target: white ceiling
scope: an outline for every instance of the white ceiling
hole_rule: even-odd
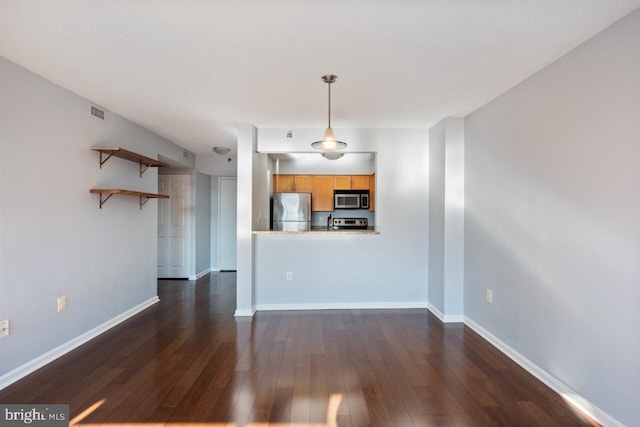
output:
[[[465,116],[640,6],[640,0],[331,0],[319,1],[287,0],[156,0],[152,1],[58,0],[0,0],[0,55],[199,154],[210,153],[213,145],[235,146],[236,124],[249,122],[264,128],[322,128],[326,126],[327,91],[320,77],[328,72],[340,76],[332,88],[332,124],[337,133],[340,128],[427,128],[446,116]]]

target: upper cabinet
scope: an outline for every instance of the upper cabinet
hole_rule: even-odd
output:
[[[312,192],[312,175],[302,175],[280,174],[278,175],[274,175],[274,192]]]
[[[295,192],[312,192],[312,175],[294,175],[294,184]]]
[[[280,175],[273,175],[274,188],[274,192],[295,192],[294,179],[294,175],[278,174]]]
[[[369,180],[370,182],[370,175],[334,175],[334,189],[339,190],[347,190],[351,189],[358,190],[368,190],[370,187]]]
[[[313,175],[312,180],[313,185],[312,192],[312,211],[334,211],[333,202],[334,204],[333,191],[334,177],[330,175]]]
[[[349,175],[337,175],[333,177],[333,189],[338,190],[351,189],[351,176]]]
[[[368,175],[354,175],[352,176],[351,177],[351,189],[360,190],[370,190],[370,176]]]
[[[369,179],[369,195],[370,193],[369,202],[369,210],[373,212],[374,210],[375,212],[375,193],[376,195],[375,186],[376,182],[375,177],[375,173],[368,177]]]

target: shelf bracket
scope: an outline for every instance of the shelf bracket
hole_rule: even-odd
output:
[[[149,165],[141,162],[139,162],[140,168],[140,177],[142,177],[145,171],[148,169]]]
[[[142,207],[148,202],[150,198],[142,195],[140,195],[140,210],[142,210]]]
[[[100,210],[105,202],[112,196],[113,196],[113,193],[108,194],[107,196],[103,198],[103,194],[101,192],[99,195],[99,204]]]
[[[103,160],[103,155],[107,154],[101,151],[99,152],[100,156],[99,162],[100,164],[100,169],[101,169],[103,164],[110,159],[113,155],[113,153],[109,153]]]

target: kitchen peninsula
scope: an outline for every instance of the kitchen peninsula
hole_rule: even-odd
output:
[[[428,158],[427,132],[418,130],[389,130],[343,131],[354,153],[348,152],[340,160],[328,161],[318,153],[299,153],[283,152],[305,146],[314,139],[317,132],[293,129],[293,138],[287,138],[288,129],[261,129],[258,136],[251,128],[241,129],[240,154],[251,167],[252,180],[238,180],[239,194],[252,189],[253,198],[238,198],[240,215],[238,260],[243,259],[243,270],[238,269],[238,316],[250,315],[256,311],[279,310],[362,308],[425,308],[427,298],[427,271],[428,201],[423,195],[428,193],[428,172],[422,165]],[[313,180],[334,183],[329,194],[333,195],[337,176],[350,176],[351,189],[361,179],[353,176],[365,176],[375,184],[369,187],[370,198],[368,210],[333,209],[333,205],[322,211],[316,211],[318,204],[312,202],[314,219],[308,232],[270,231],[270,200],[274,192],[282,192],[280,175],[294,176],[293,184],[306,185],[302,175],[310,176],[313,194]],[[373,230],[327,230],[329,213],[334,218],[368,218],[368,224]],[[305,187],[291,189],[294,193]],[[252,148],[252,137],[257,145]]]

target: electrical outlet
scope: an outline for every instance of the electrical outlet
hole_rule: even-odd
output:
[[[488,288],[486,290],[486,301],[491,304],[493,304],[493,290]]]
[[[59,296],[57,300],[57,311],[60,312],[65,311],[67,308],[67,297],[65,296]]]
[[[9,335],[10,331],[9,325],[9,321],[8,319],[0,322],[0,337],[4,337],[8,335]]]
[[[292,276],[292,272],[286,272],[286,279],[287,281],[291,281],[293,280]]]

